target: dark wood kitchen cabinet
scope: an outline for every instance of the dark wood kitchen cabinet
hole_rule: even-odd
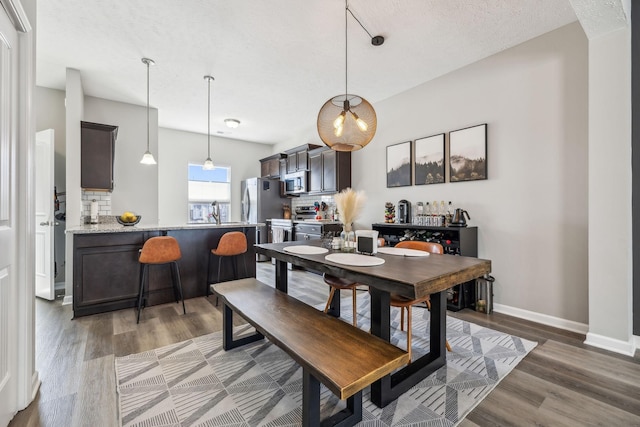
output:
[[[286,151],[286,169],[287,173],[291,173],[299,171],[304,171],[309,170],[309,161],[308,154],[310,150],[320,147],[321,146],[310,144],[306,144]]]
[[[261,166],[261,177],[266,178],[281,178],[281,172],[280,163],[281,159],[285,158],[287,155],[279,153],[260,160]]]
[[[144,232],[129,232],[125,233],[74,235],[73,277],[73,301],[74,317],[130,307],[134,307],[139,285],[139,273],[138,252],[142,247],[146,237]]]
[[[109,191],[113,190],[114,174],[114,166],[115,144],[117,137],[118,127],[116,126],[94,123],[81,121],[81,188],[91,190],[98,190]]]
[[[310,167],[309,188],[309,192],[314,194],[325,193],[335,193],[351,186],[351,152],[340,152],[332,150],[327,147],[322,147],[309,151],[309,163]]]
[[[143,230],[137,231],[73,234],[73,309],[74,317],[78,317],[136,306],[140,280],[140,265],[138,261],[138,254],[145,241],[152,237],[163,235],[175,237],[180,245],[182,257],[178,262],[183,293],[185,299],[206,295],[207,283],[214,283],[216,279],[217,258],[213,260],[214,265],[210,280],[207,279],[209,255],[211,248],[216,248],[223,234],[230,231],[241,231],[247,236],[248,250],[238,261],[238,278],[255,277],[256,271],[255,260],[256,226],[226,227],[212,226],[189,229]],[[153,266],[149,271],[147,286],[149,293],[147,297],[147,305],[155,305],[175,301],[169,264]],[[222,260],[221,281],[233,280],[233,270],[228,260]]]

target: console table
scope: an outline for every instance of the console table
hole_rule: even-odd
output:
[[[445,253],[473,257],[477,257],[477,227],[440,227],[393,223],[372,223],[372,229],[379,232],[379,237],[383,237],[390,247],[402,240],[420,240],[440,243],[444,248]],[[470,281],[453,287],[447,296],[447,310],[457,311],[463,308],[475,308],[475,281]]]

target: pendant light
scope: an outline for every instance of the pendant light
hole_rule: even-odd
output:
[[[355,151],[361,149],[369,143],[375,134],[377,126],[377,119],[375,111],[369,102],[360,96],[348,93],[348,60],[347,12],[350,12],[347,1],[345,0],[345,92],[330,99],[323,105],[318,115],[317,124],[318,132],[321,139],[327,146],[336,151]]]
[[[149,137],[150,139],[149,112],[149,71],[150,65],[155,65],[155,63],[152,59],[146,58],[142,58],[142,62],[147,65],[147,148],[140,162],[142,164],[149,165],[153,165],[157,164],[157,163],[150,151],[150,144]]]
[[[211,83],[215,78],[209,75],[205,75],[203,79],[207,80],[208,88],[208,111],[207,115],[208,121],[207,119],[208,125],[208,155],[203,165],[203,170],[214,170],[214,165],[211,158],[210,153],[210,109],[211,103],[210,99],[211,91]]]

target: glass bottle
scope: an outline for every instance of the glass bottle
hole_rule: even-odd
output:
[[[453,206],[451,201],[449,201],[448,204],[446,215],[445,226],[449,226],[451,222],[453,215]]]

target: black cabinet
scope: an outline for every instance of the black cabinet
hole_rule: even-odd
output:
[[[309,187],[309,192],[314,194],[321,193],[335,193],[351,186],[351,152],[339,152],[332,150],[327,147],[322,147],[309,151],[309,164],[310,168]]]
[[[139,273],[138,252],[142,247],[146,237],[144,232],[128,232],[124,233],[74,235],[73,278],[73,303],[74,317],[130,307],[134,307],[139,287]]]
[[[92,190],[102,190],[109,191],[113,190],[115,143],[117,137],[118,127],[114,126],[87,122],[82,121],[81,124],[81,188]]]
[[[386,244],[392,247],[402,239],[429,241],[440,243],[444,248],[445,253],[449,254],[473,257],[477,257],[477,227],[441,227],[421,226],[409,224],[398,224],[378,223],[372,225],[372,229],[379,231],[379,237],[385,238]],[[470,281],[453,287],[447,294],[447,309],[457,311],[463,308],[474,307],[475,303],[475,281]]]
[[[281,178],[281,159],[285,158],[285,155],[279,153],[260,160],[261,164],[261,177],[266,178]]]
[[[338,223],[307,222],[296,222],[294,226],[294,240],[299,241],[312,240],[316,240],[321,238],[324,233],[331,233],[338,236],[342,229],[342,225]]]
[[[73,307],[74,317],[78,317],[136,306],[140,280],[140,265],[138,261],[138,253],[147,239],[161,235],[168,235],[176,238],[180,246],[182,257],[178,262],[183,293],[185,299],[206,295],[207,284],[215,281],[213,272],[210,282],[207,278],[210,249],[217,247],[223,234],[230,231],[241,231],[247,236],[248,250],[238,261],[238,278],[255,277],[256,271],[254,246],[256,235],[255,227],[214,227],[209,228],[74,234],[73,239]],[[149,293],[147,300],[148,305],[155,305],[175,301],[169,264],[153,266],[149,271],[147,286]],[[221,281],[233,280],[233,271],[230,261],[224,260]],[[214,272],[218,260],[214,260]]]
[[[285,151],[286,157],[286,172],[291,173],[299,171],[304,171],[309,170],[309,155],[308,157],[309,150],[320,147],[317,145],[310,144],[307,144]]]

